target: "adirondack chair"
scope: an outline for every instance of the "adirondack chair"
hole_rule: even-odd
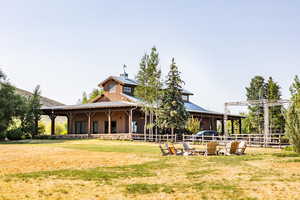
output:
[[[169,153],[172,155],[183,155],[184,152],[182,150],[176,149],[177,148],[173,145],[175,144],[170,144],[168,148],[169,149]]]
[[[246,141],[241,141],[238,146],[236,153],[237,155],[241,155],[245,154],[245,151],[247,146]]]
[[[206,156],[211,155],[218,155],[218,151],[217,149],[218,143],[216,142],[210,142],[206,144],[207,148],[204,155]]]
[[[189,145],[189,143],[185,142],[184,142],[182,143],[183,147],[184,154],[191,155],[203,154],[204,152],[205,151],[197,150]]]
[[[165,156],[170,155],[169,150],[162,147],[162,144],[159,144],[159,147],[163,156]]]
[[[225,148],[220,151],[220,154],[229,155],[236,154],[238,146],[240,142],[238,141],[234,141],[229,143],[228,142],[225,146]]]

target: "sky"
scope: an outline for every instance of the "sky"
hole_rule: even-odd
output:
[[[42,95],[67,104],[75,104],[85,90],[89,92],[110,75],[119,75],[123,70],[122,66],[126,63],[128,75],[133,78],[137,72],[141,57],[155,45],[160,53],[160,67],[163,72],[163,78],[167,74],[171,60],[174,57],[185,83],[184,87],[194,93],[191,101],[208,109],[223,112],[225,102],[245,100],[245,88],[256,74],[266,78],[270,76],[281,85],[283,98],[289,98],[289,87],[295,74],[300,75],[300,14],[300,1],[292,0],[255,0],[247,1],[225,0],[216,1],[182,0],[154,0],[150,1],[136,0],[112,0],[108,1],[96,0],[9,0],[0,0],[0,67],[7,75],[11,83],[20,88],[31,91],[39,84],[42,90]]]

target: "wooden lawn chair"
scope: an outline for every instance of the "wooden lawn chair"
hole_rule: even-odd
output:
[[[171,144],[168,148],[171,155],[183,155],[184,152],[181,150],[175,149],[177,148],[173,145],[175,144]]]
[[[171,155],[169,154],[169,150],[164,148],[163,148],[161,144],[159,144],[159,147],[163,156]]]
[[[225,148],[220,151],[221,154],[228,155],[236,154],[238,146],[240,142],[238,141],[232,141],[234,142],[230,142],[225,145]]]
[[[211,155],[218,155],[218,151],[217,149],[218,143],[216,142],[210,142],[206,144],[207,148],[204,155],[206,156]]]
[[[197,150],[189,145],[189,144],[190,143],[184,142],[182,143],[183,147],[184,154],[190,155],[194,155],[206,153],[204,151],[198,150]]]
[[[246,141],[241,141],[238,146],[236,153],[237,155],[241,155],[245,154],[245,151],[247,146]]]

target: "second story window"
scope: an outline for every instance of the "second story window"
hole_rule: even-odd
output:
[[[107,88],[110,94],[111,93],[115,93],[116,91],[116,84],[114,83],[110,83],[107,87]]]
[[[183,101],[188,102],[189,100],[189,99],[188,95],[182,95],[182,97]]]
[[[123,92],[126,94],[132,95],[132,87],[124,86],[123,88]]]

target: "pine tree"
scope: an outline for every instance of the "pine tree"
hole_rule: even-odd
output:
[[[246,88],[246,92],[247,100],[259,100],[266,99],[266,85],[263,77],[259,76],[255,76],[255,77],[251,79],[250,86]],[[264,113],[263,109],[263,105],[253,105],[248,107],[249,111],[249,116],[252,120],[251,121],[251,132],[262,133],[263,131],[263,113]]]
[[[32,136],[37,135],[39,134],[38,127],[38,122],[41,118],[41,114],[40,107],[41,109],[40,96],[41,92],[40,91],[40,86],[37,86],[34,91],[32,96],[27,99],[26,104],[26,111],[21,121],[22,121],[21,125],[24,132],[25,133],[31,134]]]
[[[286,133],[289,138],[290,141],[293,146],[295,151],[300,154],[300,82],[298,76],[296,76],[290,88],[292,99],[291,97],[292,102],[291,106],[288,109],[286,116],[286,128],[285,126]]]
[[[171,128],[172,138],[174,134],[174,129],[181,129],[185,127],[187,119],[188,119],[188,113],[185,108],[183,99],[182,98],[182,93],[181,95],[183,81],[181,80],[180,73],[176,64],[173,57],[170,67],[170,70],[167,77],[166,84],[167,88],[164,90],[161,102],[159,118],[159,123],[162,128]]]
[[[271,133],[274,133],[283,132],[285,123],[284,116],[282,112],[283,108],[282,105],[278,105],[280,106],[273,106],[269,108],[270,126]],[[270,101],[274,101],[282,99],[281,98],[281,94],[280,87],[278,83],[273,81],[272,77],[269,77],[267,84],[266,82],[266,87],[267,93],[266,95],[268,100]]]
[[[292,98],[296,98],[298,94],[299,96],[300,92],[300,81],[298,76],[296,75],[292,84],[290,87],[290,91],[292,96]]]

